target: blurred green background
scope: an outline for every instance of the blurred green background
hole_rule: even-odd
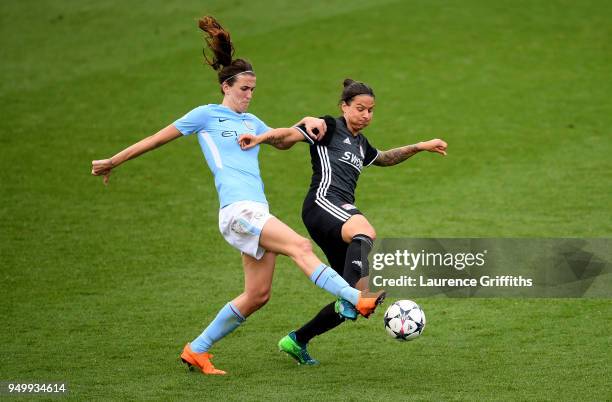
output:
[[[612,3],[608,1],[338,1],[145,1],[53,1],[0,2],[1,189],[1,347],[0,381],[68,381],[71,399],[193,400],[197,399],[470,400],[609,400],[612,302],[608,299],[418,299],[429,319],[424,335],[413,343],[397,344],[384,333],[381,314],[346,325],[312,342],[311,353],[324,364],[315,369],[300,367],[276,351],[276,340],[308,319],[330,299],[307,280],[286,257],[279,258],[272,300],[237,332],[214,347],[216,364],[232,375],[217,379],[186,372],[177,359],[181,347],[199,333],[223,304],[243,290],[239,254],[225,243],[217,229],[218,200],[195,136],[183,138],[118,168],[107,187],[90,175],[90,160],[107,157],[165,126],[197,105],[221,102],[214,72],[203,64],[197,17],[214,14],[231,33],[238,53],[253,62],[259,80],[250,111],[274,127],[291,125],[305,115],[335,114],[344,77],[368,82],[377,92],[375,119],[365,133],[380,150],[440,136],[450,144],[448,158],[420,154],[398,167],[367,169],[360,179],[356,202],[382,237],[612,237],[612,197],[612,101]],[[284,153],[264,146],[259,159],[272,212],[304,235],[300,204],[309,184],[310,164],[306,145],[298,145]]]

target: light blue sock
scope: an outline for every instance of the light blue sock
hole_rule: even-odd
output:
[[[352,288],[346,281],[331,268],[322,263],[322,264],[317,267],[310,278],[316,285],[338,297],[340,297],[350,302],[351,304],[356,305],[358,301],[360,293],[357,289]]]
[[[221,339],[233,331],[245,321],[245,319],[235,306],[230,302],[225,305],[219,312],[215,318],[202,333],[194,340],[190,343],[192,351],[199,353],[207,352],[211,348],[213,344]]]

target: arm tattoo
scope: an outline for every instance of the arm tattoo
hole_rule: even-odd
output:
[[[267,144],[271,145],[279,149],[288,149],[297,141],[293,138],[297,137],[301,138],[301,135],[298,136],[296,130],[292,128],[277,128],[279,129],[274,129],[264,134],[264,137],[261,138],[261,142]]]
[[[275,136],[271,136],[266,140],[263,142],[270,145],[275,145],[279,144],[283,142],[283,138],[281,137]]]
[[[416,145],[407,145],[407,146],[396,148],[390,150],[384,151],[380,151],[373,164],[377,166],[392,166],[401,163],[415,154],[419,152],[419,150]]]

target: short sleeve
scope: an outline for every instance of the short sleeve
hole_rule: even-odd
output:
[[[260,119],[254,115],[250,114],[250,116],[252,119],[255,125],[255,135],[259,135],[271,130],[272,129],[268,126]]]
[[[184,135],[189,135],[200,131],[204,128],[208,121],[210,116],[207,106],[201,106],[192,110],[174,122],[173,125]]]
[[[365,148],[364,166],[368,166],[372,164],[377,157],[378,155],[378,150],[371,145],[365,136],[364,135],[365,145],[366,150]]]
[[[305,125],[294,126],[301,132],[304,137],[305,141],[312,145],[328,145],[330,140],[335,133],[336,125],[336,120],[331,116],[327,115],[322,117],[321,118],[325,121],[327,129],[324,137],[320,141],[312,139],[307,133]]]

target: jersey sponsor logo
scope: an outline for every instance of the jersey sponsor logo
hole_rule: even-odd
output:
[[[346,151],[340,159],[340,161],[348,164],[354,167],[360,171],[362,171],[361,170],[363,166],[363,160],[358,156],[350,152]]]
[[[243,120],[243,122],[246,128],[250,130],[253,130],[254,128],[254,126],[251,121],[247,120]]]
[[[357,209],[357,207],[351,204],[347,203],[340,206],[342,207],[342,208],[346,210],[350,210]]]
[[[236,131],[223,131],[221,134],[222,137],[237,137],[238,135]]]
[[[349,145],[351,145],[351,143],[348,137],[342,142]]]

